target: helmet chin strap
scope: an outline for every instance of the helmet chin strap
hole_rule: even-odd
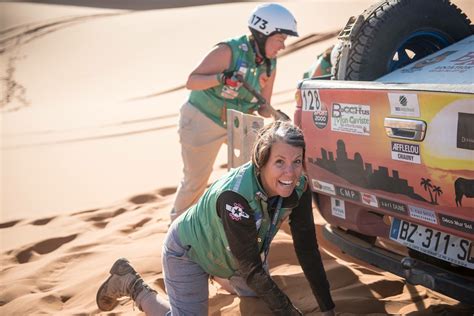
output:
[[[255,54],[255,60],[257,65],[262,65],[260,64],[265,63],[266,67],[266,73],[267,77],[270,77],[271,73],[271,63],[270,59],[266,57],[265,47],[265,43],[267,38],[264,38],[264,35],[260,35],[259,41],[255,36],[259,36],[258,34],[254,34],[254,32],[252,32],[253,38],[252,36],[251,41]]]
[[[266,73],[267,77],[270,77],[271,75],[271,63],[269,59],[267,58],[265,58],[266,68]]]

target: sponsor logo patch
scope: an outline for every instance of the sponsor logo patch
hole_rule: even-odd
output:
[[[391,144],[392,149],[391,153],[392,155],[392,159],[412,163],[419,164],[421,163],[420,152],[420,146],[417,144],[412,144],[393,142]]]
[[[319,180],[313,179],[312,180],[313,188],[314,190],[333,195],[335,195],[335,188],[333,184],[327,183]]]
[[[323,104],[320,104],[320,109],[316,109],[313,113],[313,117],[312,115],[314,125],[318,128],[321,129],[325,128],[327,126],[328,120],[328,112],[326,108]]]
[[[248,214],[244,211],[242,206],[238,203],[234,203],[233,205],[226,204],[226,209],[228,212],[229,217],[234,221],[239,221],[243,218],[249,219],[249,214]]]
[[[413,218],[419,219],[430,223],[437,224],[437,220],[435,212],[425,209],[418,207],[412,206],[408,206],[409,210],[409,216]]]
[[[408,94],[392,93],[388,93],[388,95],[391,111],[391,115],[403,116],[414,117],[420,117],[420,111],[419,107],[418,98],[416,94]]]
[[[366,105],[353,104],[337,103],[333,103],[331,113],[331,130],[341,132],[360,135],[370,135],[370,106]]]

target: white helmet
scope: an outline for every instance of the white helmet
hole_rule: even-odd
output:
[[[297,29],[297,24],[296,20],[290,11],[280,4],[274,3],[269,3],[265,4],[262,4],[256,7],[251,14],[248,22],[248,26],[251,30],[254,30],[266,36],[269,36],[275,33],[282,33],[293,36],[298,36]]]

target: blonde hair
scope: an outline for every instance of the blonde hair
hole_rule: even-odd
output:
[[[254,144],[252,152],[252,162],[258,171],[267,163],[270,156],[271,149],[274,143],[280,141],[295,147],[299,147],[303,149],[303,162],[305,155],[305,142],[303,133],[300,128],[288,121],[274,121],[274,122],[263,127],[258,131],[257,138]]]

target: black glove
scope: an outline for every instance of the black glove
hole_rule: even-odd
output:
[[[289,116],[280,110],[276,110],[277,114],[275,118],[275,120],[285,121],[289,121],[291,120]]]
[[[290,303],[284,310],[281,310],[273,313],[276,315],[281,316],[302,316],[303,314],[300,310]]]
[[[233,71],[225,71],[227,72],[223,72],[220,77],[220,81],[222,84],[227,85],[233,87],[237,87],[239,84],[240,83],[235,76],[235,72]]]
[[[292,305],[291,304],[292,310],[291,308],[288,315],[293,316],[302,316],[303,314],[299,309]]]

